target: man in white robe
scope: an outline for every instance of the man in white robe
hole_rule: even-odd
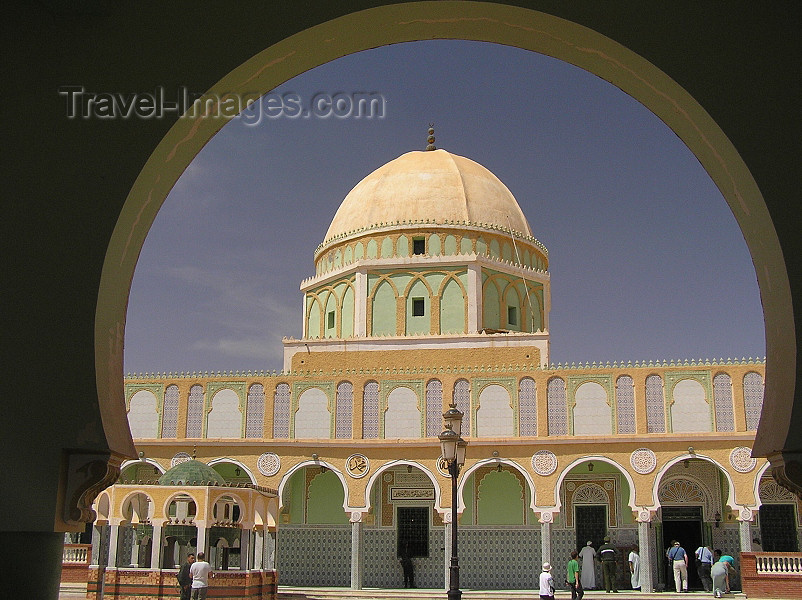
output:
[[[640,581],[640,567],[639,548],[636,544],[633,549],[629,554],[628,561],[631,577],[631,586],[633,590],[639,590],[641,586]]]
[[[586,546],[578,553],[582,561],[581,572],[581,577],[580,577],[582,588],[586,590],[595,589],[596,585],[595,578],[595,559],[597,552],[592,546],[592,542],[588,541]]]

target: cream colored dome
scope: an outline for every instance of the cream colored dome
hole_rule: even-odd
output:
[[[528,236],[532,235],[529,225],[515,198],[505,185],[488,169],[471,160],[440,149],[432,151],[414,151],[406,153],[377,169],[357,184],[344,199],[333,219],[324,240],[352,231],[361,230],[383,223],[390,224],[403,221],[428,221],[443,225],[446,221],[468,222],[474,225],[493,225]]]

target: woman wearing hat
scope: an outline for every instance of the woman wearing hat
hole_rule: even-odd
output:
[[[552,568],[549,562],[544,562],[542,565],[542,571],[539,578],[540,596],[541,600],[554,600],[554,582],[551,573]]]

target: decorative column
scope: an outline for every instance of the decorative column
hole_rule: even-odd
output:
[[[367,298],[368,294],[367,281],[367,271],[363,268],[359,268],[355,274],[354,316],[354,337],[365,337],[367,334],[367,323],[368,319],[367,310]]]
[[[549,511],[542,511],[539,521],[541,524],[541,562],[551,562],[551,543],[550,534],[551,524],[553,521],[553,513]]]
[[[119,524],[111,524],[110,527],[109,553],[108,560],[108,567],[117,567],[117,556],[119,537]]]
[[[361,590],[363,586],[363,575],[364,571],[363,556],[363,514],[359,511],[353,511],[350,516],[351,528],[351,589],[356,590]]]
[[[162,536],[163,520],[160,519],[152,522],[153,531],[152,533],[150,569],[162,569]],[[179,546],[177,542],[175,546]]]
[[[752,510],[746,507],[741,507],[738,515],[739,527],[740,549],[741,552],[752,552],[752,547],[751,522],[753,518],[753,514]]]
[[[208,540],[208,533],[207,522],[204,520],[199,521],[195,521],[197,532],[197,539],[196,554],[203,551],[209,559],[207,546]]]
[[[92,530],[91,565],[96,566],[105,565],[107,557],[105,553],[102,557],[101,550],[103,529],[102,525],[93,524]]]
[[[240,537],[240,570],[246,571],[251,568],[251,554],[250,550],[251,530],[243,527]]]
[[[261,525],[253,530],[253,557],[252,568],[260,570],[264,569],[264,530]]]
[[[268,570],[275,570],[277,548],[276,537],[276,531],[271,529],[265,537],[266,549],[266,556],[265,568]]]
[[[467,319],[468,333],[478,333],[482,323],[482,290],[481,267],[476,263],[472,263],[467,266],[468,282],[468,312]]]
[[[651,513],[647,510],[641,510],[638,515],[638,533],[640,564],[640,577],[639,581],[642,593],[651,593],[654,588],[654,576],[651,555],[652,547],[650,537],[650,531]]]
[[[132,539],[131,548],[130,563],[130,567],[135,568],[139,568],[139,554],[141,543],[144,538],[140,539],[137,531],[135,526],[131,525]]]

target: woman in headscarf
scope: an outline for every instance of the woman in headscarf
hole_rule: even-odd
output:
[[[587,590],[591,589],[595,589],[596,585],[595,580],[595,559],[597,552],[592,546],[592,541],[588,541],[585,547],[579,552],[579,556],[582,560],[580,581],[583,589]]]

